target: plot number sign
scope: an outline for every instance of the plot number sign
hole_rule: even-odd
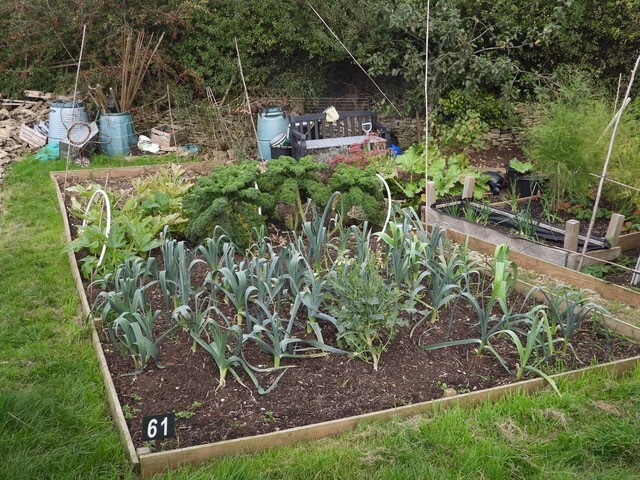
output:
[[[169,413],[167,414],[143,417],[143,441],[153,440],[157,440],[175,436],[175,413]]]

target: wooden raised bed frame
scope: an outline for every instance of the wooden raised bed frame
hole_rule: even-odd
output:
[[[309,441],[336,435],[344,431],[355,428],[358,424],[374,422],[396,416],[408,416],[454,405],[474,404],[490,400],[496,400],[505,395],[517,392],[534,392],[547,386],[548,382],[541,377],[516,383],[366,414],[249,437],[154,453],[142,448],[136,450],[130,434],[115,390],[98,335],[96,324],[93,323],[92,342],[98,358],[99,368],[105,384],[107,399],[113,420],[121,438],[127,455],[135,471],[145,478],[181,466],[202,463],[217,457],[245,452],[254,452],[299,441]],[[157,172],[163,165],[141,167],[107,168],[51,173],[63,219],[66,241],[71,242],[71,236],[63,197],[57,179],[81,179],[107,177],[123,177]],[[567,274],[591,279],[588,285],[579,285],[589,288],[599,284],[610,286],[600,280],[517,252],[512,252],[511,259],[524,268],[531,268],[551,274],[561,273],[559,279],[566,281]],[[634,368],[640,363],[640,356],[550,376],[555,380],[578,378],[588,372],[607,372],[617,376]],[[90,309],[74,253],[68,252],[68,258],[85,317],[90,319]],[[606,323],[611,330],[640,342],[640,328],[612,318],[607,318]],[[469,247],[493,254],[495,245],[469,237]],[[208,163],[184,164],[187,169],[205,172],[212,166]],[[465,241],[464,237],[454,232],[448,232],[454,241]],[[519,282],[520,288],[529,289],[529,285]],[[640,306],[640,293],[638,298],[636,305]]]
[[[427,182],[426,205],[422,213],[423,218],[428,226],[438,225],[442,228],[465,235],[485,239],[494,244],[507,244],[511,250],[539,258],[551,263],[576,269],[580,255],[578,251],[578,238],[585,238],[579,235],[579,222],[575,220],[566,221],[564,244],[562,248],[533,242],[523,238],[506,234],[491,227],[483,225],[444,213],[436,203],[435,182]],[[583,266],[591,265],[614,260],[623,252],[620,233],[624,222],[624,216],[619,214],[613,214],[605,237],[609,240],[611,247],[607,249],[592,250],[584,257]],[[462,199],[472,199],[475,178],[471,177],[465,177]],[[635,248],[639,243],[634,244],[635,239],[640,241],[640,237],[631,236],[623,242],[626,249]],[[503,207],[506,202],[500,202],[491,205],[491,207]],[[530,200],[530,198],[522,198],[519,202]]]

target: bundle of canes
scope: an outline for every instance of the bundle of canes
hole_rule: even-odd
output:
[[[121,83],[118,101],[116,96],[116,107],[119,112],[129,112],[141,86],[142,82],[150,64],[164,37],[164,32],[154,45],[154,34],[146,41],[144,31],[138,31],[135,42],[133,32],[129,33],[123,43],[123,57]]]

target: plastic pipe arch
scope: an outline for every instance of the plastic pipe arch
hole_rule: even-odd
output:
[[[111,214],[109,198],[104,190],[100,189],[96,191],[91,197],[86,208],[85,217],[87,216],[93,202],[97,195],[101,195],[104,199],[104,205],[106,208],[106,227],[104,231],[105,239],[107,239],[109,235],[111,227]],[[107,244],[105,240],[98,262],[97,266],[99,267],[102,263],[106,254]],[[83,219],[82,227],[86,226],[87,222],[86,217],[84,221]]]

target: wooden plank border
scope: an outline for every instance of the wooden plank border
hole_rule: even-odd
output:
[[[129,431],[124,416],[109,370],[95,324],[91,321],[92,335],[92,342],[98,362],[100,373],[104,382],[110,413],[125,449],[125,452],[135,471],[139,471],[139,459]],[[89,319],[91,310],[88,303],[79,269],[73,252],[68,252],[68,256],[72,274],[80,299],[82,311],[85,319]],[[71,242],[71,235],[63,196],[56,177],[61,172],[51,172],[50,176],[53,181],[63,221],[65,239],[67,243]]]
[[[620,246],[623,252],[625,251],[640,247],[640,232],[633,232],[633,233],[621,235],[618,241],[618,246]]]
[[[184,465],[194,465],[222,456],[244,452],[254,452],[299,441],[309,441],[336,435],[359,425],[399,416],[407,416],[457,405],[475,404],[498,399],[507,394],[535,392],[547,386],[547,380],[537,378],[516,383],[400,407],[255,436],[154,453],[137,452],[132,441],[108,368],[95,324],[92,324],[92,340],[104,382],[111,413],[132,465],[144,478]],[[613,375],[619,375],[640,365],[640,356],[558,374],[551,376],[555,381],[578,378],[588,372],[607,372]],[[96,178],[105,176],[120,177],[155,172],[166,165],[155,165],[144,167],[133,167],[69,171],[65,178]],[[74,254],[70,251],[68,256],[72,273],[81,302],[83,312],[88,318],[90,310]],[[548,275],[550,266],[573,275],[581,275],[598,282],[605,283],[586,275],[513,251],[510,258],[524,268],[531,268],[527,265],[520,265],[520,261],[530,259],[540,262]],[[66,172],[51,172],[63,220],[66,241],[71,242],[71,236],[63,196],[57,181]],[[640,339],[640,328],[612,318],[606,318],[609,328],[631,338]],[[451,231],[447,231],[453,241],[469,239],[470,248],[493,254],[496,245]]]
[[[167,163],[159,164],[125,167],[111,167],[88,169],[82,169],[63,171],[54,171],[49,173],[51,177],[59,180],[64,178],[73,179],[104,178],[108,176],[114,178],[120,178],[143,175],[143,174],[156,173],[172,164]],[[195,171],[201,173],[208,173],[216,166],[221,164],[208,161],[197,162],[178,164],[188,171]]]
[[[437,224],[449,231],[484,239],[494,244],[507,244],[512,251],[521,252],[557,265],[571,267],[576,265],[576,259],[579,255],[559,247],[544,245],[516,236],[508,235],[493,228],[450,215],[432,207],[423,218],[427,219],[428,227]],[[607,249],[590,250],[582,263],[586,266],[601,263],[600,260],[611,261],[618,257],[622,251],[620,247],[615,247]]]

